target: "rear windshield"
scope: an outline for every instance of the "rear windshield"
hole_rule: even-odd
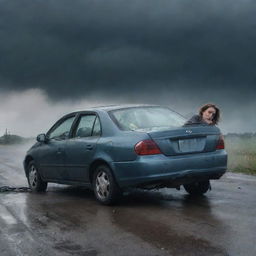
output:
[[[129,130],[143,131],[162,130],[170,128],[175,128],[184,125],[186,120],[182,116],[168,108],[160,107],[136,107],[111,111],[110,110],[110,115],[113,120],[118,126],[120,129],[128,131]]]

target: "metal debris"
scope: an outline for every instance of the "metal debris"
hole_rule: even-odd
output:
[[[28,187],[15,187],[7,186],[3,186],[1,187],[0,188],[0,193],[5,192],[29,192],[32,190]]]

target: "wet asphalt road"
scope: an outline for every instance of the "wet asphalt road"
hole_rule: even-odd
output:
[[[25,255],[85,255],[89,256],[100,255],[174,255],[180,256],[195,255],[256,256],[256,177],[227,173],[221,180],[212,182],[212,191],[208,192],[205,197],[192,198],[187,195],[184,190],[178,191],[174,189],[162,189],[158,191],[145,191],[135,190],[124,196],[119,206],[109,207],[100,205],[95,200],[92,192],[82,188],[50,184],[46,193],[34,194],[29,192],[19,193],[12,192],[0,193],[0,256]],[[22,165],[22,161],[28,145],[22,146],[0,146],[0,186],[8,185],[15,186],[27,186]]]

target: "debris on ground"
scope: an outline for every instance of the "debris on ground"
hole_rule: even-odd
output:
[[[0,188],[0,193],[3,192],[29,192],[32,190],[28,187],[15,187],[7,186],[3,186],[1,187]]]

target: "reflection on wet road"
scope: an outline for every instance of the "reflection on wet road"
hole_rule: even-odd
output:
[[[95,200],[92,192],[83,188],[50,184],[46,193],[39,194],[10,192],[6,193],[0,193],[0,239],[1,256],[24,255],[145,255],[200,255],[231,255],[256,256],[256,220],[255,216],[256,196],[256,177],[228,174],[220,180],[212,183],[212,190],[203,197],[193,198],[187,195],[184,190],[164,189],[157,191],[150,191],[134,190],[126,194],[119,205],[112,207],[99,205]],[[27,145],[23,147],[0,147],[0,186],[7,185],[26,186],[27,184],[22,167],[22,159]]]

